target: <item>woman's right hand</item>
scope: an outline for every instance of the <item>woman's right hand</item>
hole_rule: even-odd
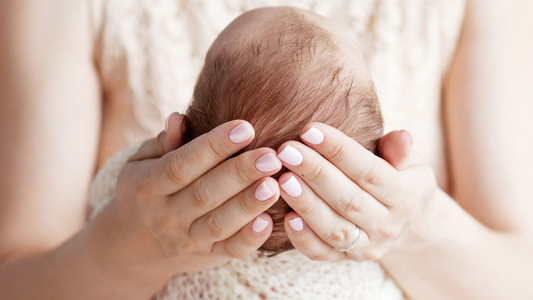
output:
[[[163,131],[155,138],[147,141],[127,162],[119,175],[115,198],[93,222],[97,235],[97,244],[101,245],[100,258],[106,260],[105,264],[114,264],[132,271],[167,277],[177,273],[198,271],[219,265],[233,258],[245,257],[261,246],[271,234],[273,221],[264,211],[277,201],[280,194],[277,181],[270,177],[281,169],[281,163],[272,149],[262,148],[246,152],[236,157],[227,159],[250,143],[254,137],[253,126],[242,120],[230,121],[178,148],[178,142],[181,138],[181,116],[174,114],[167,132]]]

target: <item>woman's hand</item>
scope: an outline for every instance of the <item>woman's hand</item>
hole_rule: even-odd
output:
[[[166,277],[177,273],[203,270],[223,263],[232,258],[243,258],[258,248],[270,235],[272,228],[272,220],[264,211],[276,202],[279,197],[278,183],[269,176],[281,170],[281,163],[272,149],[262,148],[247,152],[230,159],[226,159],[250,143],[254,137],[253,127],[247,122],[238,120],[225,123],[179,148],[181,117],[172,117],[167,132],[163,131],[157,138],[145,142],[136,154],[132,156],[123,168],[118,179],[116,198],[98,217],[95,223],[100,234],[99,241],[103,248],[101,255],[111,263],[119,264],[134,272]]]
[[[400,245],[403,239],[399,239],[414,220],[423,215],[425,208],[435,195],[436,187],[433,172],[411,148],[412,138],[406,131],[391,132],[380,140],[380,152],[391,164],[368,151],[352,139],[332,127],[319,123],[311,123],[302,130],[301,139],[307,145],[294,141],[287,142],[279,148],[278,156],[290,171],[280,176],[281,196],[295,211],[288,214],[285,219],[285,229],[294,247],[311,259],[333,261],[349,258],[356,261],[373,260],[379,259],[394,246]],[[346,252],[337,250],[351,245],[359,234],[358,241]]]

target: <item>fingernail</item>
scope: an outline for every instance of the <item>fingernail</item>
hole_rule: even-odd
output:
[[[167,118],[165,122],[165,132],[168,133],[169,125],[169,123],[168,125],[170,117],[175,113],[171,113]]]
[[[303,222],[301,218],[294,218],[296,219],[289,220],[289,224],[293,230],[294,229],[296,231],[301,231],[303,228]]]
[[[267,153],[256,160],[255,165],[258,170],[262,172],[270,172],[275,170],[281,167],[281,162],[271,153]]]
[[[289,145],[288,145],[278,154],[278,158],[290,165],[295,166],[297,166],[301,164],[303,160],[303,156],[302,155],[298,150],[293,147]]]
[[[254,221],[252,225],[252,229],[257,233],[261,232],[262,231],[268,226],[269,222],[266,220],[265,220],[258,216]]]
[[[293,176],[291,176],[291,178],[281,185],[282,189],[289,195],[292,197],[299,197],[302,193],[302,187],[297,179]]]
[[[254,193],[255,198],[260,201],[264,201],[271,198],[275,193],[270,190],[267,185],[266,182],[262,182],[256,189]]]
[[[254,134],[254,130],[251,125],[247,123],[243,123],[233,128],[229,133],[229,139],[234,143],[238,144],[243,142],[247,140],[253,136]]]
[[[400,133],[404,135],[404,137],[408,140],[410,145],[412,146],[413,144],[413,140],[412,136],[408,131],[404,130],[400,130]]]
[[[319,130],[313,127],[312,127],[301,136],[302,139],[312,144],[317,145],[323,142],[324,138],[324,134]]]

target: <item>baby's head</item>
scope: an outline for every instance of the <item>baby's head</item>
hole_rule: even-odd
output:
[[[378,102],[366,64],[355,44],[344,30],[334,22],[310,12],[293,8],[264,8],[245,13],[230,24],[219,36],[209,50],[185,118],[185,143],[230,120],[243,119],[252,124],[257,134],[253,142],[236,155],[245,151],[261,147],[276,149],[288,140],[299,140],[300,130],[309,122],[322,122],[340,130],[374,153],[378,142],[383,133],[383,122]],[[259,248],[266,254],[273,255],[293,248],[284,230],[284,217],[292,209],[281,199],[266,212],[271,215],[274,223],[272,236]]]

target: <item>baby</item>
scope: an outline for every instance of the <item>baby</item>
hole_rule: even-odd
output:
[[[253,142],[236,155],[245,151],[261,147],[276,149],[287,140],[299,140],[299,133],[303,126],[311,122],[323,122],[340,130],[376,154],[377,144],[383,133],[383,122],[377,97],[365,62],[353,41],[341,27],[330,20],[308,11],[286,7],[282,8],[264,8],[248,12],[235,20],[220,34],[207,53],[204,66],[195,88],[193,98],[186,113],[185,122],[185,143],[230,120],[243,119],[251,123],[257,132]],[[266,212],[272,216],[274,225],[271,237],[259,248],[265,255],[274,255],[293,248],[284,230],[283,219],[292,209],[281,199]],[[278,176],[287,170],[280,170]]]

